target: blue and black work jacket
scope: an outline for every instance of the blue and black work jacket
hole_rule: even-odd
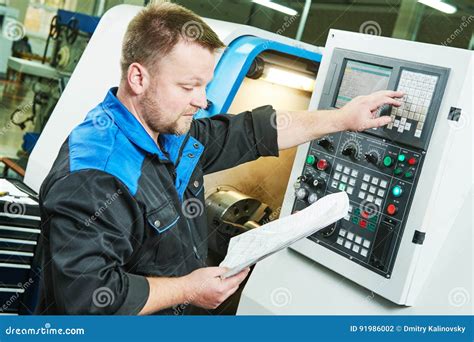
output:
[[[145,277],[180,277],[206,265],[208,229],[204,203],[203,175],[225,169],[265,156],[279,156],[274,111],[270,105],[236,115],[218,115],[213,117],[193,120],[190,131],[180,136],[159,134],[158,145],[136,119],[116,97],[117,88],[111,88],[102,103],[89,112],[84,122],[75,128],[62,146],[49,174],[43,183],[40,192],[40,204],[42,224],[41,254],[42,258],[42,276],[38,314],[137,314],[143,307],[149,295],[149,285]],[[160,313],[174,313],[171,308]]]

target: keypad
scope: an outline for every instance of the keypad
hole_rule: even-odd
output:
[[[417,72],[403,70],[400,79],[397,90],[405,92],[405,96],[403,97],[401,106],[392,108],[391,116],[392,122],[385,127],[390,130],[395,130],[400,133],[413,130],[414,137],[420,138],[436,86],[438,80],[438,76],[429,75]]]
[[[349,232],[345,229],[341,228],[339,231],[336,243],[353,252],[359,254],[363,257],[367,257],[368,253],[368,249],[371,245],[371,241],[355,233]]]

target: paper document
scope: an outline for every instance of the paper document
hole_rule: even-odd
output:
[[[337,193],[328,195],[322,198],[308,207],[294,214],[282,218],[246,232],[230,239],[227,255],[220,265],[231,269],[221,277],[226,278],[236,274],[266,257],[286,247],[299,240],[307,237],[313,234],[319,230],[341,219],[348,213],[349,205],[349,200],[346,192],[339,192]]]

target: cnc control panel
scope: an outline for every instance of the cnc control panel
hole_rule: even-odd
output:
[[[342,132],[326,136],[311,142],[301,173],[294,185],[294,200],[292,212],[299,211],[326,194],[344,190],[350,198],[350,212],[341,220],[309,237],[313,241],[385,277],[390,278],[423,164],[449,73],[449,69],[341,49],[334,49],[330,67],[323,89],[319,109],[340,108],[356,96],[369,94],[379,90],[390,89],[402,90],[405,94],[400,108],[385,106],[379,109],[378,115],[389,115],[393,121],[387,126],[362,132]],[[412,240],[415,244],[418,237],[414,236]]]

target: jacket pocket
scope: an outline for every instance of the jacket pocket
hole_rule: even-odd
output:
[[[148,223],[159,233],[163,233],[172,228],[176,226],[178,221],[180,217],[174,206],[172,202],[167,202],[157,209],[154,209],[147,213],[146,216]]]

